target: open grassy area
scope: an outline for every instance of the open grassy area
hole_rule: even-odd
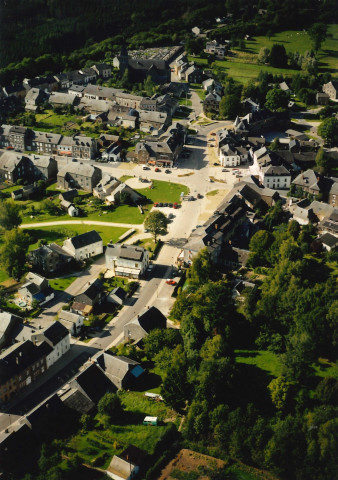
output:
[[[260,50],[263,47],[271,48],[273,44],[280,43],[284,45],[287,52],[298,52],[303,54],[307,51],[311,50],[311,41],[307,33],[302,31],[285,31],[274,34],[270,39],[266,36],[257,36],[245,42],[245,50],[243,51],[236,49],[232,51],[233,55],[222,61],[215,61],[215,65],[219,67],[236,80],[246,84],[250,80],[258,77],[260,71],[266,71],[273,74],[282,74],[285,76],[291,76],[301,72],[300,70],[275,68],[268,65],[257,64],[257,57]],[[329,36],[323,44],[321,49],[317,55],[319,63],[319,71],[323,73],[328,71],[334,75],[338,73],[338,49],[337,45],[338,37],[338,25],[330,25],[328,30]],[[188,58],[205,69],[208,65],[208,59],[192,56]]]
[[[127,182],[125,181],[131,178],[133,178],[133,176],[131,175],[124,175],[120,177],[119,180],[120,181],[124,183]]]
[[[208,196],[216,196],[219,192],[219,190],[213,190],[208,192],[205,194]]]
[[[323,359],[319,358],[318,363],[313,365],[314,370],[316,376],[324,378],[327,377],[333,377],[338,379],[338,365],[325,359]]]
[[[60,278],[50,279],[49,282],[50,286],[55,290],[63,291],[68,288],[71,283],[78,277],[75,276],[69,276],[65,278]]]
[[[280,373],[281,367],[277,355],[273,353],[268,351],[250,350],[235,350],[236,356],[236,362],[245,364],[250,365],[254,365],[260,369],[275,377],[277,377]]]
[[[140,189],[136,190],[153,202],[164,202],[175,203],[173,202],[181,203],[180,198],[181,191],[185,193],[183,194],[188,194],[189,190],[187,186],[180,184],[175,183],[156,180],[153,180],[153,188]]]
[[[94,226],[78,224],[80,225],[76,225],[41,227],[26,229],[24,230],[29,234],[32,239],[32,243],[28,249],[31,250],[38,248],[39,240],[43,239],[49,243],[53,242],[61,245],[66,238],[90,231],[91,230],[95,230],[99,233],[103,240],[103,243],[106,244],[111,241],[115,242],[128,230],[127,228],[117,227]]]
[[[153,238],[143,238],[145,239],[140,239],[135,242],[134,245],[140,246],[152,252],[153,252],[155,248],[155,244]]]

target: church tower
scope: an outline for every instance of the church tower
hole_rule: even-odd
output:
[[[127,47],[125,42],[123,42],[119,58],[119,66],[122,76],[126,68],[128,68],[128,54]]]

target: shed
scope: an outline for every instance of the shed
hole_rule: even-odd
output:
[[[143,425],[148,425],[157,426],[158,424],[158,417],[146,416],[143,421]]]

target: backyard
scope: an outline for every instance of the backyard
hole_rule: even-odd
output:
[[[145,196],[153,202],[162,202],[175,203],[173,202],[181,203],[180,195],[182,192],[186,195],[189,191],[188,187],[184,185],[171,182],[160,181],[158,180],[153,180],[152,182],[153,188],[140,189],[136,190],[141,194]]]

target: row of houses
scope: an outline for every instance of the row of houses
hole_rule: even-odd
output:
[[[8,149],[13,149],[20,152],[27,151],[36,152],[43,155],[55,155],[88,159],[92,159],[96,157],[97,153],[97,140],[93,138],[82,135],[64,136],[60,134],[45,132],[35,131],[27,127],[21,126],[3,124],[0,128],[0,147]]]

